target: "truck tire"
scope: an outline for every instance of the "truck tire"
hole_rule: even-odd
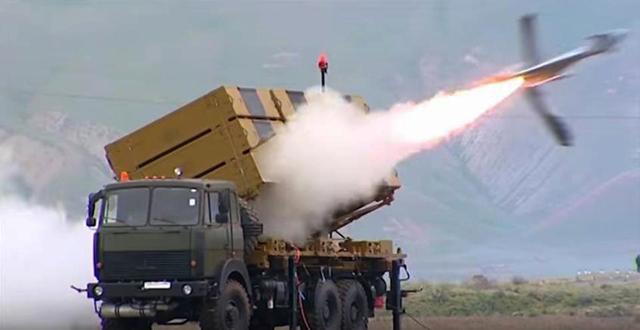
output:
[[[251,313],[248,296],[243,286],[235,280],[229,280],[226,284],[218,299],[206,302],[202,310],[199,323],[202,330],[247,330],[249,326],[250,314]]]
[[[254,208],[249,205],[245,200],[239,199],[239,202],[241,210],[241,224],[243,228],[244,250],[245,256],[250,255],[255,249],[258,243],[258,237],[262,234],[263,224],[259,222],[259,219],[256,212]]]
[[[338,281],[338,288],[342,305],[342,330],[364,330],[368,328],[368,318],[369,314],[367,297],[363,287],[358,281],[350,279]]]
[[[101,326],[102,330],[152,330],[152,322],[146,319],[133,319],[125,318],[127,319],[107,318],[101,318]]]
[[[305,307],[305,311],[311,330],[339,330],[341,326],[341,312],[342,308],[338,290],[334,282],[331,280],[319,281],[313,286],[312,290],[307,296],[308,303]]]

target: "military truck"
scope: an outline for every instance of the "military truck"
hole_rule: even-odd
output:
[[[365,329],[376,307],[392,309],[398,325],[402,311],[401,270],[406,272],[405,255],[388,240],[374,241],[355,240],[341,234],[340,229],[355,220],[392,202],[394,193],[401,185],[393,172],[380,186],[376,195],[335,211],[324,229],[310,236],[304,245],[264,235],[260,217],[250,204],[268,185],[279,184],[268,178],[260,161],[273,136],[279,132],[306,100],[303,92],[289,90],[220,87],[171,113],[106,146],[106,156],[117,180],[89,196],[87,226],[97,227],[94,237],[94,271],[97,282],[87,284],[87,296],[92,299],[103,329],[150,329],[152,324],[179,324],[197,321],[202,329],[272,329],[277,326],[308,329]],[[368,107],[362,98],[354,96],[344,97],[368,112]],[[386,288],[385,274],[389,274],[391,289]]]

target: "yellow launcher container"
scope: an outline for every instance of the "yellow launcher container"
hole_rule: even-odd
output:
[[[279,131],[300,105],[306,102],[304,92],[279,89],[259,89],[222,86],[153,122],[109,144],[105,148],[108,161],[117,178],[121,172],[127,172],[131,179],[141,179],[147,177],[175,177],[175,169],[180,168],[184,177],[233,181],[236,185],[240,196],[250,200],[259,193],[261,186],[270,181],[261,172],[257,158],[262,146],[268,143],[270,138]],[[400,187],[399,179],[394,173],[380,186],[379,194],[369,201],[363,201],[345,209],[336,212],[334,221],[330,229],[335,230],[368,213],[392,201],[394,191]],[[346,100],[368,111],[368,106],[362,98],[357,96],[345,96]]]

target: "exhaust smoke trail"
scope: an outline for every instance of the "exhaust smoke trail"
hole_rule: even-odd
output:
[[[265,226],[265,234],[301,243],[313,232],[323,229],[328,220],[327,215],[352,203],[372,196],[381,182],[387,177],[398,163],[421,151],[432,147],[463,130],[477,119],[516,91],[524,83],[520,77],[450,93],[441,93],[430,99],[417,103],[406,103],[394,105],[389,111],[365,113],[334,91],[320,92],[317,88],[306,92],[307,103],[299,109],[297,114],[266,148],[259,158],[264,177],[278,184],[265,186],[262,192],[254,203]]]
[[[408,143],[416,143],[424,146],[460,132],[463,129],[517,90],[524,82],[523,78],[517,77],[509,80],[482,85],[470,89],[458,91],[448,94],[439,93],[435,97],[417,104],[410,103],[397,105],[391,108],[391,112],[400,112],[394,116],[392,127],[399,140]]]
[[[10,152],[0,148],[0,229],[0,329],[62,329],[95,327],[96,323],[92,304],[84,296],[70,289],[71,284],[83,286],[92,279],[92,242],[91,233],[79,222],[69,223],[63,210],[35,204],[11,192],[11,177],[16,169],[12,170]]]

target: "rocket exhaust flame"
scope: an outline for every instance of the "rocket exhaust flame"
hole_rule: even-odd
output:
[[[310,233],[324,229],[328,214],[354,202],[371,197],[375,192],[380,182],[384,180],[398,163],[420,151],[433,146],[462,130],[517,90],[523,83],[522,78],[514,78],[451,93],[441,94],[419,103],[404,103],[393,106],[390,111],[365,113],[333,91],[310,90],[306,94],[307,102],[268,145],[260,161],[264,177],[278,184],[265,189],[259,196],[255,205],[265,224],[265,234],[303,243]]]
[[[482,85],[469,89],[446,94],[441,93],[430,99],[417,104],[404,104],[393,107],[390,111],[399,111],[403,114],[396,116],[392,124],[392,128],[398,139],[410,143],[430,143],[441,138],[449,136],[460,131],[512,94],[524,83],[524,78],[516,77],[511,79]]]

